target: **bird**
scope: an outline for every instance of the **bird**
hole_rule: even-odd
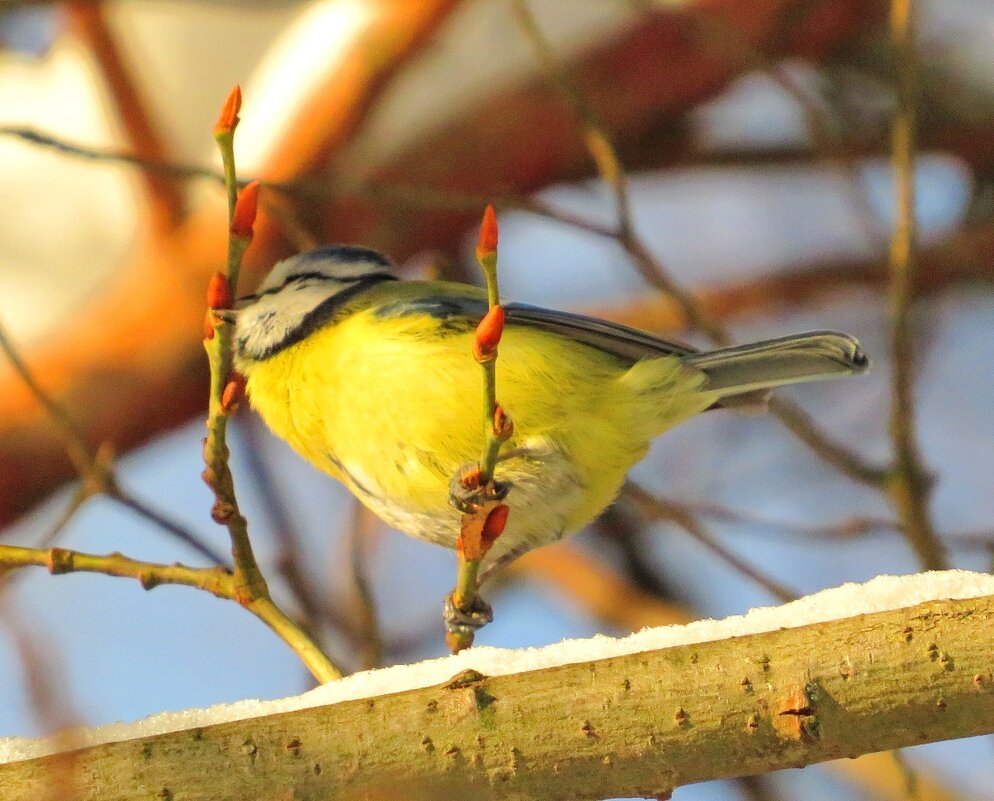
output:
[[[474,329],[488,310],[487,291],[471,285],[437,280],[400,280],[389,259],[377,251],[354,245],[328,245],[277,262],[255,292],[234,304],[234,365],[244,377],[247,399],[271,430],[317,468],[341,482],[370,510],[399,531],[453,550],[460,530],[460,513],[449,500],[452,476],[479,458],[483,445],[481,370],[473,357]],[[707,409],[761,405],[770,390],[783,385],[862,373],[869,363],[856,338],[833,331],[817,331],[704,351],[601,319],[519,303],[508,303],[495,373],[500,404],[513,421],[513,433],[500,452],[494,477],[509,489],[504,502],[509,508],[506,527],[483,560],[484,576],[531,549],[554,542],[583,528],[616,499],[630,469],[644,457],[651,441],[671,427]]]

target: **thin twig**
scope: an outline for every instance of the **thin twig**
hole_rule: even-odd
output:
[[[335,668],[312,640],[267,597],[245,598],[241,584],[230,571],[222,568],[194,568],[179,564],[165,564],[146,562],[129,558],[119,553],[97,555],[59,548],[41,549],[4,545],[0,545],[0,574],[31,566],[45,567],[53,576],[77,572],[87,572],[137,580],[146,591],[165,584],[183,585],[209,592],[217,597],[237,602],[265,623],[291,647],[319,680],[327,680],[341,676],[330,675]]]
[[[146,591],[167,583],[193,587],[210,593],[221,598],[236,600],[232,574],[222,567],[198,568],[178,564],[162,564],[133,559],[118,553],[98,555],[60,548],[39,549],[8,545],[0,545],[0,573],[32,566],[44,567],[53,575],[84,572],[99,573],[110,576],[136,579]]]
[[[74,490],[72,497],[59,516],[37,540],[37,546],[44,548],[52,547],[85,502],[90,498],[90,494],[82,482]]]
[[[153,508],[145,501],[121,489],[116,483],[106,490],[106,495],[118,503],[190,547],[210,561],[214,565],[227,566],[229,559],[199,538],[166,513],[161,510]]]
[[[356,613],[354,638],[357,642],[361,667],[366,670],[383,666],[383,642],[378,620],[375,600],[369,580],[367,570],[369,537],[374,519],[371,513],[357,500],[353,504],[353,520],[348,533],[349,559]]]
[[[0,348],[18,376],[55,425],[63,441],[68,456],[81,480],[71,510],[61,516],[54,531],[61,530],[86,499],[96,494],[102,494],[137,513],[144,519],[160,528],[214,564],[224,564],[227,559],[190,531],[121,487],[114,472],[111,448],[106,444],[95,450],[91,448],[69,413],[44,390],[20,354],[4,328],[0,323]]]
[[[618,218],[617,223],[617,234],[623,238],[631,235],[632,221],[627,175],[617,155],[617,151],[606,129],[597,116],[578,87],[574,84],[556,52],[542,32],[526,0],[512,0],[511,7],[522,31],[528,39],[547,72],[558,85],[580,120],[581,133],[588,151],[596,166],[598,172],[614,193]]]
[[[721,323],[704,312],[692,293],[675,281],[638,235],[632,222],[624,169],[607,133],[601,126],[578,90],[558,66],[552,46],[543,36],[525,0],[512,0],[512,7],[524,32],[535,48],[538,57],[551,74],[552,79],[581,117],[583,137],[603,179],[613,188],[616,196],[619,221],[613,236],[625,250],[639,273],[650,285],[673,298],[679,306],[689,326],[705,335],[713,342],[720,345],[730,345],[733,339]],[[771,405],[771,411],[787,426],[790,431],[816,453],[855,480],[865,483],[875,482],[882,473],[874,466],[836,441],[809,420],[781,402]],[[598,132],[595,137],[587,133],[592,129]],[[872,483],[879,489],[882,484]]]
[[[133,166],[145,172],[157,173],[186,179],[197,178],[223,183],[224,179],[222,174],[210,168],[184,164],[118,150],[93,147],[71,142],[55,135],[28,126],[10,125],[1,125],[0,136],[11,137],[68,156],[98,163],[123,164]]]
[[[100,482],[94,474],[98,466],[95,454],[66,411],[44,391],[20,354],[2,324],[0,324],[0,346],[6,358],[35,399],[39,403],[56,426],[62,438],[68,456],[77,472],[85,479]]]
[[[627,482],[622,492],[641,507],[649,520],[665,520],[675,523],[707,548],[715,555],[730,565],[738,572],[746,576],[762,587],[780,602],[787,602],[797,598],[798,594],[773,579],[766,576],[750,564],[724,548],[712,534],[691,514],[684,508],[654,495],[636,484]]]
[[[811,539],[851,539],[883,532],[896,532],[900,526],[897,522],[886,518],[856,515],[842,520],[826,523],[813,523],[776,519],[732,508],[714,502],[680,503],[668,498],[668,503],[684,509],[691,514],[704,517],[709,517],[725,523],[759,527],[765,533],[778,532]]]
[[[513,423],[497,403],[496,360],[504,326],[504,311],[501,305],[497,269],[498,229],[494,207],[488,204],[483,216],[476,256],[486,280],[488,311],[477,326],[473,342],[473,355],[481,367],[483,396],[482,411],[483,448],[480,460],[472,469],[460,470],[451,483],[450,502],[462,512],[456,545],[457,559],[456,585],[446,600],[446,641],[453,654],[472,645],[476,631],[492,619],[491,611],[479,595],[479,588],[486,575],[480,576],[481,563],[505,527],[509,510],[502,502],[509,488],[494,478],[500,447],[513,435]]]
[[[897,66],[897,111],[893,128],[893,161],[896,209],[895,224],[890,252],[891,272],[891,326],[892,382],[890,433],[895,453],[895,463],[887,484],[891,499],[901,520],[904,533],[925,569],[943,569],[948,563],[944,547],[933,527],[930,506],[932,478],[924,466],[916,434],[913,377],[915,347],[911,311],[914,281],[914,255],[917,231],[915,203],[915,133],[917,96],[916,11],[912,0],[891,0],[891,31]]]
[[[119,120],[136,153],[152,158],[163,159],[168,156],[167,145],[159,133],[140,88],[118,47],[114,34],[108,25],[100,3],[86,2],[67,3],[67,10],[75,26],[76,31],[87,44],[102,74]],[[159,231],[168,231],[180,221],[185,209],[184,196],[178,183],[166,175],[151,174],[144,176],[152,213],[152,224]]]
[[[321,602],[302,561],[302,540],[291,520],[290,514],[276,486],[276,480],[263,453],[261,430],[258,418],[254,416],[240,419],[237,429],[245,445],[243,462],[272,527],[272,532],[277,544],[277,551],[274,560],[277,568],[300,610],[301,624],[312,634],[317,633],[319,620],[326,605]]]
[[[236,180],[234,154],[234,135],[241,99],[240,89],[236,86],[228,97],[214,130],[224,166],[229,213],[228,257],[225,274],[218,273],[213,277],[208,292],[208,313],[206,337],[204,341],[211,375],[206,437],[203,451],[206,467],[202,476],[216,497],[211,513],[214,520],[228,529],[234,568],[232,576],[233,590],[240,603],[265,622],[294,650],[318,681],[325,682],[342,677],[342,672],[303,629],[283,613],[272,600],[266,580],[258,566],[248,532],[248,524],[238,505],[226,438],[228,421],[244,389],[244,384],[233,371],[233,323],[213,312],[231,308],[235,296],[242,257],[251,241],[255,219],[258,185],[249,184],[239,194]]]

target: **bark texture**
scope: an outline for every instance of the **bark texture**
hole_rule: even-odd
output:
[[[932,603],[825,623],[497,677],[466,672],[439,686],[87,748],[70,754],[0,765],[4,801],[33,801],[45,792],[47,782],[58,781],[88,801],[171,799],[178,801],[247,801],[392,798],[423,799],[594,799],[623,796],[666,797],[673,787],[698,781],[748,775],[921,743],[994,732],[994,657],[991,642],[994,596]]]

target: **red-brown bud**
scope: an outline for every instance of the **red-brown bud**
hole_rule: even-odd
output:
[[[498,243],[498,229],[495,212],[492,205],[488,205],[484,211],[477,248],[477,256],[481,261],[486,257],[496,252]]]
[[[503,308],[499,304],[492,307],[477,326],[474,345],[474,354],[477,360],[482,362],[495,358],[497,353],[497,347],[499,343],[504,329],[505,315]]]
[[[500,405],[495,407],[494,422],[494,433],[496,437],[502,441],[510,439],[513,434],[514,429],[513,422]]]
[[[216,136],[232,132],[238,124],[239,120],[238,114],[241,108],[242,98],[240,86],[236,84],[230,92],[223,105],[214,128],[214,135]]]
[[[481,535],[481,549],[484,555],[487,553],[494,543],[503,532],[506,525],[509,513],[509,507],[504,504],[499,504],[490,511],[484,523]]]
[[[225,275],[217,270],[211,277],[208,287],[207,294],[207,304],[209,309],[227,309],[231,307],[233,300],[229,283]]]
[[[253,234],[253,226],[256,218],[258,205],[259,181],[252,181],[239,192],[235,206],[230,229],[232,234],[243,239],[250,239]]]
[[[468,490],[475,490],[479,488],[481,483],[481,472],[478,464],[464,470],[460,477],[460,482],[463,487]]]
[[[245,392],[246,381],[245,377],[236,371],[232,371],[230,375],[229,380],[223,391],[221,405],[225,413],[230,414],[234,413],[243,399]]]

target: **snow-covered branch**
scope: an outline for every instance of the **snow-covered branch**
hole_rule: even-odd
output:
[[[274,798],[343,799],[376,797],[506,799],[566,799],[665,795],[676,786],[710,779],[747,775],[926,742],[994,732],[994,661],[991,632],[994,619],[994,577],[953,571],[843,586],[778,608],[755,610],[744,617],[648,630],[621,640],[600,637],[520,653],[478,648],[451,658],[360,674],[288,701],[193,712],[77,734],[96,743],[69,753],[35,757],[46,744],[30,741],[0,742],[0,759],[16,760],[0,766],[0,783],[8,801],[34,801],[53,778],[64,784],[70,776],[78,798],[96,801],[159,798],[254,801]],[[72,734],[62,733],[58,743],[72,742]]]

